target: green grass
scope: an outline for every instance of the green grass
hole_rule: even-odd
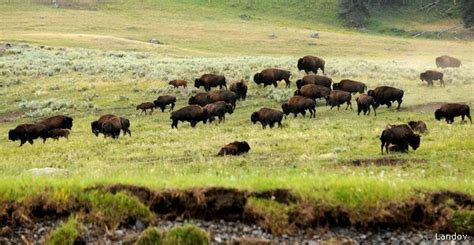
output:
[[[70,245],[74,244],[75,240],[80,236],[80,232],[81,226],[77,221],[75,218],[70,218],[67,222],[67,223],[54,230],[50,235],[47,241],[47,245],[55,245],[66,244]]]

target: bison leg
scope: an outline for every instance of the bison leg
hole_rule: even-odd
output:
[[[341,109],[340,108],[340,104],[337,105],[337,110]]]
[[[470,121],[471,125],[472,124],[472,120],[469,112],[468,114],[467,112],[466,116]]]
[[[274,127],[274,122],[270,122],[272,123],[269,123],[269,127],[272,128]]]
[[[264,129],[266,129],[267,123],[265,122],[261,122],[263,130]]]
[[[401,106],[401,104],[403,101],[404,100],[400,99],[398,101],[397,99],[398,105],[397,110],[399,110]]]
[[[373,107],[374,112],[374,116],[376,116],[376,107]],[[369,108],[370,108],[370,107],[369,106]]]
[[[175,105],[174,101],[172,104],[171,102],[171,106],[170,111],[173,111],[175,106]]]
[[[286,88],[290,88],[291,82],[289,79],[285,79],[286,87]]]
[[[34,143],[33,139],[29,138],[28,137],[28,142],[32,145]]]
[[[26,143],[28,141],[25,139],[21,139],[20,146],[20,147]]]
[[[172,128],[176,128],[177,130],[178,126],[178,121],[177,120],[173,120],[171,126]]]
[[[276,88],[278,85],[276,81],[274,82],[273,83],[274,87]]]
[[[385,144],[385,140],[384,142],[383,138],[379,139],[381,140],[381,152],[382,156],[384,152],[384,149],[383,151]]]
[[[152,114],[154,109],[152,108],[151,107],[150,116]]]
[[[196,126],[197,122],[193,120],[193,121],[190,122],[192,128],[193,127],[194,128]]]
[[[445,87],[445,84],[443,79],[441,77],[440,81],[440,85],[441,87]]]

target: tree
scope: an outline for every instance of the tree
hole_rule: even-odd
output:
[[[465,27],[468,28],[473,27],[474,25],[474,1],[472,0],[462,0],[461,4],[462,8],[461,17]]]

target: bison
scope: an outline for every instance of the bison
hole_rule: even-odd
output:
[[[236,104],[237,98],[238,98],[237,94],[231,91],[213,91],[208,94],[208,99],[209,103],[217,102],[219,101],[223,101],[227,103],[230,103],[233,107],[235,110]]]
[[[428,134],[429,132],[428,128],[425,122],[421,121],[409,121],[408,124],[411,129],[415,132],[421,134]]]
[[[45,124],[48,128],[48,130],[61,128],[64,129],[72,129],[73,124],[73,120],[71,117],[62,115],[56,115],[58,116],[53,116],[42,120],[36,123]]]
[[[124,135],[129,134],[130,137],[131,135],[130,127],[130,123],[129,119],[121,117],[117,117],[116,115],[111,114],[107,114],[102,116],[96,121],[91,122],[91,129],[94,135],[98,136],[100,134],[98,133],[103,133],[103,127],[104,123],[114,118],[118,118],[121,122],[121,131],[122,129]],[[110,133],[110,131],[108,135],[112,135]],[[107,128],[110,129],[110,126]]]
[[[340,109],[340,105],[344,103],[348,103],[347,104],[346,110],[350,107],[352,111],[352,107],[351,98],[352,98],[351,93],[345,91],[337,90],[333,90],[327,97],[327,104],[331,106],[331,109],[336,106],[337,106],[338,110]]]
[[[170,107],[170,111],[172,111],[174,109],[176,101],[176,96],[164,95],[163,96],[159,96],[156,100],[153,101],[155,108],[160,108],[163,113],[167,105],[171,105]]]
[[[117,117],[113,117],[103,122],[105,123],[102,124],[101,132],[103,133],[104,137],[110,136],[115,139],[119,137],[120,133],[120,132],[123,128],[122,122],[121,118]]]
[[[439,68],[443,68],[452,67],[456,68],[461,66],[461,60],[445,55],[436,58],[436,66]]]
[[[209,74],[205,74],[200,77],[201,78],[195,79],[195,84],[193,85],[197,88],[198,88],[202,86],[204,87],[205,91],[210,91],[212,87],[219,87],[221,90],[224,86],[227,90],[226,79],[225,77],[221,75]]]
[[[419,135],[414,133],[408,125],[404,124],[402,125],[391,125],[383,130],[381,137],[380,135],[381,147],[381,151],[382,155],[383,153],[384,146],[388,154],[388,149],[390,144],[396,145],[401,152],[408,152],[408,146],[411,146],[413,150],[416,150],[420,145],[421,140]]]
[[[331,90],[327,87],[313,84],[308,84],[304,85],[299,89],[294,92],[294,95],[298,95],[306,97],[315,100],[319,98],[324,98],[326,99],[328,95],[329,95]]]
[[[145,112],[145,116],[147,112],[147,110],[150,110],[150,114],[149,112],[150,116],[151,114],[152,113],[154,108],[155,108],[155,104],[151,102],[146,102],[139,104],[136,108],[136,110],[141,110],[141,113]]]
[[[216,116],[217,116],[219,120],[218,122],[225,121],[225,113],[232,114],[234,110],[232,105],[223,101],[219,101],[214,103],[205,105],[203,109],[206,109],[208,114],[208,118],[209,122],[212,122]]]
[[[310,114],[310,118],[313,117],[315,118],[316,111],[315,106],[316,108],[316,104],[314,100],[303,96],[297,96],[299,95],[291,97],[287,102],[286,102],[282,104],[282,109],[285,116],[290,115],[288,114],[293,113],[295,118],[300,112],[305,118],[306,110],[309,110]]]
[[[342,80],[338,83],[334,83],[333,85],[333,89],[336,90],[340,90],[352,93],[364,93],[367,89],[367,85],[361,82],[355,81],[349,79],[345,79],[343,80]]]
[[[387,105],[388,108],[390,108],[392,104],[392,102],[397,101],[398,105],[397,110],[400,109],[401,103],[403,102],[403,98],[404,92],[403,90],[387,86],[382,86],[378,87],[373,90],[368,90],[367,94],[375,99],[377,108],[380,105]]]
[[[327,88],[331,89],[332,79],[328,77],[319,75],[306,75],[301,79],[297,80],[296,84],[298,89],[301,89],[302,86],[308,84],[313,84],[327,87]]]
[[[251,149],[249,145],[246,141],[235,141],[233,142],[228,144],[222,147],[217,155],[219,156],[230,155],[240,155],[246,153]]]
[[[443,73],[436,71],[430,70],[428,70],[420,74],[420,79],[421,81],[425,81],[428,83],[428,87],[431,86],[433,86],[433,81],[435,80],[439,80],[440,82],[440,86],[445,86],[443,79]]]
[[[364,113],[364,115],[370,115],[370,111],[371,111],[370,107],[372,107],[374,111],[374,116],[376,116],[376,103],[374,98],[373,97],[366,94],[361,94],[356,100],[358,108],[357,107],[358,113],[359,116],[361,111],[365,112]]]
[[[454,118],[460,116],[462,117],[462,122],[464,122],[466,116],[470,121],[472,125],[472,120],[470,114],[470,108],[468,105],[456,103],[447,103],[449,104],[445,104],[435,111],[435,118],[436,120],[440,120],[445,117],[447,123],[450,124],[454,123]]]
[[[263,128],[264,130],[268,124],[272,129],[274,126],[276,122],[280,128],[282,126],[281,122],[283,118],[283,113],[279,111],[273,109],[267,108],[263,107],[265,108],[262,108],[258,111],[251,114],[251,121],[254,125],[255,123],[260,122]]]
[[[190,105],[198,105],[202,107],[210,103],[208,95],[210,95],[206,92],[200,92],[189,98],[188,103]]]
[[[277,82],[284,80],[287,88],[290,87],[291,82],[290,80],[291,72],[286,70],[271,68],[267,69],[265,69],[260,72],[255,74],[253,79],[255,83],[259,85],[263,83],[264,87],[268,86],[273,84],[275,88],[276,87],[278,86]]]
[[[181,121],[185,121],[190,122],[191,126],[191,127],[195,127],[197,123],[201,121],[205,124],[206,124],[208,118],[208,114],[207,110],[198,105],[190,105],[179,109],[179,110],[172,112],[170,118],[172,121],[171,127],[177,129],[178,127],[178,122]]]
[[[169,82],[169,85],[171,85],[175,88],[179,88],[181,86],[184,88],[188,87],[187,86],[187,81],[183,80],[173,80]]]
[[[229,90],[237,94],[237,99],[241,100],[245,100],[246,98],[248,87],[243,79],[241,81],[233,83],[229,86]]]
[[[38,124],[23,124],[19,125],[14,129],[9,130],[8,138],[12,141],[20,140],[20,147],[27,142],[28,142],[33,145],[33,140],[37,139],[38,138],[42,138],[44,143],[48,137],[48,126],[47,126],[43,124],[36,123]]]
[[[321,69],[322,73],[324,74],[325,61],[322,59],[318,57],[312,56],[304,56],[298,60],[297,67],[299,71],[304,70],[307,74],[311,71],[317,75],[318,69]]]
[[[59,140],[60,137],[63,137],[67,139],[70,133],[71,132],[67,129],[55,129],[48,131],[48,138],[51,138],[55,140]]]

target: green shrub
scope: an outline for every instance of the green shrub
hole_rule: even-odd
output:
[[[459,210],[454,213],[452,220],[453,227],[456,233],[472,233],[474,230],[474,211],[466,210]]]
[[[169,245],[177,245],[175,244],[184,245],[206,245],[210,243],[208,234],[203,230],[193,225],[185,225],[183,226],[174,228],[169,231],[166,235],[164,240],[164,244]]]
[[[141,233],[139,237],[137,242],[134,244],[139,245],[159,245],[163,243],[163,237],[161,232],[159,228],[155,227],[149,227]]]
[[[70,218],[67,223],[56,229],[51,233],[46,243],[46,244],[53,245],[61,245],[74,244],[74,243],[78,237],[79,238],[81,226],[80,225],[75,218]]]

